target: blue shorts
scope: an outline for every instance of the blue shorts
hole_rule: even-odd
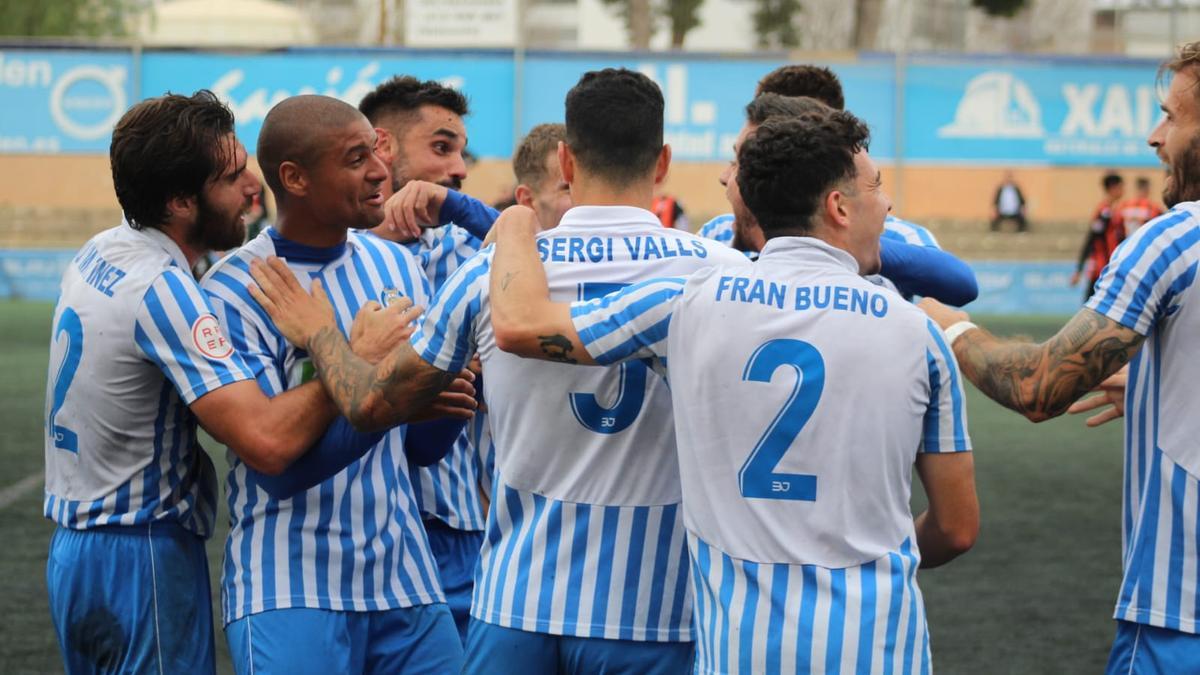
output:
[[[67,673],[119,672],[124,673],[214,673],[215,667],[213,622],[207,560],[203,540],[172,521],[135,526],[109,526],[87,530],[55,529],[46,566],[51,615]]]
[[[424,522],[431,550],[437,564],[439,576],[446,599],[462,641],[465,645],[470,612],[475,571],[483,541],[483,532],[454,529],[440,520],[431,519]]]
[[[1116,634],[1106,670],[1107,675],[1149,675],[1154,674],[1171,675],[1185,673],[1200,673],[1200,635],[1119,620]]]
[[[467,652],[463,675],[539,675],[543,674],[614,675],[683,675],[692,673],[695,665],[694,642],[652,642],[564,636],[530,632],[498,626],[473,618],[468,629]]]
[[[225,631],[234,668],[239,675],[361,673],[401,673],[417,675],[457,675],[462,669],[463,651],[452,618],[444,603],[370,612],[354,612],[304,608],[278,609],[249,615],[227,625]]]

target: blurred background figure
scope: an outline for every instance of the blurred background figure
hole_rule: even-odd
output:
[[[691,225],[678,198],[661,191],[657,191],[652,204],[652,210],[665,227],[691,232]]]
[[[1104,267],[1108,262],[1117,246],[1126,237],[1116,208],[1124,194],[1124,183],[1122,177],[1114,173],[1108,173],[1101,180],[1104,196],[1094,211],[1075,270],[1069,282],[1072,286],[1077,285],[1085,273],[1089,282],[1084,291],[1084,302],[1090,297]]]
[[[1004,179],[998,188],[993,199],[993,218],[991,222],[991,232],[999,231],[1001,224],[1006,221],[1012,221],[1016,223],[1016,232],[1027,232],[1026,202],[1020,188],[1015,181],[1012,171],[1005,171]]]
[[[1164,210],[1162,206],[1150,197],[1151,184],[1148,178],[1140,175],[1135,182],[1135,196],[1121,203],[1117,209],[1117,213],[1123,227],[1125,237],[1129,237],[1145,223],[1162,214]]]

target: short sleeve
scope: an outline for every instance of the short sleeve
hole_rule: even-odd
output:
[[[930,321],[926,321],[927,334],[925,354],[929,385],[929,399],[924,417],[920,452],[931,453],[947,453],[971,451],[971,443],[968,435],[965,401],[958,365],[942,331]]]
[[[211,391],[232,383],[253,378],[253,373],[233,346],[207,299],[195,281],[186,271],[173,267],[161,274],[147,289],[136,315],[135,342],[144,357],[156,365],[172,382],[185,403],[190,404]]]
[[[461,265],[437,291],[411,341],[413,348],[422,359],[440,370],[447,372],[459,372],[476,352],[476,323],[480,315],[484,296],[489,282],[490,249]]]
[[[656,358],[667,361],[667,337],[670,321],[683,293],[685,282],[684,278],[663,278],[641,282],[594,300],[571,303],[571,318],[585,348],[598,364],[607,365],[634,358]]]
[[[1184,254],[1200,242],[1200,230],[1193,215],[1188,210],[1178,209],[1169,212],[1138,229],[1132,237],[1121,244],[1101,274],[1094,292],[1086,307],[1145,337],[1159,319],[1175,312],[1182,299],[1183,291],[1193,284],[1196,272],[1195,256]]]

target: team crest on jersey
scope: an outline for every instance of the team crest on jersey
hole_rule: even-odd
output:
[[[203,355],[211,359],[218,360],[227,358],[232,354],[233,348],[224,335],[216,318],[211,314],[204,314],[197,318],[192,326],[192,335],[195,346]]]
[[[379,301],[382,307],[386,308],[393,302],[394,302],[406,296],[398,289],[394,288],[386,288],[381,291]]]

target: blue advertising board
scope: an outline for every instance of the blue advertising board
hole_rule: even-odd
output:
[[[1155,64],[1135,61],[1099,65],[1052,61],[938,62],[917,60],[907,68],[905,86],[905,159],[912,162],[1021,163],[1069,165],[1158,166],[1158,160],[1145,141],[1160,117]]]
[[[107,153],[112,127],[123,112],[135,101],[131,76],[133,58],[126,52],[14,49],[2,49],[0,56],[0,153]]]
[[[526,61],[521,126],[522,133],[540,122],[563,122],[565,95],[584,72],[609,67],[624,67],[644,73],[661,86],[664,97],[664,137],[677,161],[714,161],[732,158],[732,147],[744,122],[744,108],[752,98],[758,80],[785,62],[761,60],[726,60],[691,58],[630,58],[556,54],[529,56]],[[894,81],[892,63],[890,59],[881,62],[831,65],[843,83],[848,108],[860,114],[869,123],[872,133],[871,154],[883,160],[893,158]]]
[[[439,80],[466,93],[473,111],[468,121],[469,149],[478,156],[507,156],[511,154],[513,119],[513,62],[508,55],[483,54],[453,55],[376,52],[335,52],[299,51],[267,54],[169,53],[147,53],[143,60],[141,96],[157,96],[167,91],[190,92],[203,88],[210,89],[229,105],[235,115],[238,136],[252,154],[263,118],[273,105],[294,94],[322,94],[336,97],[355,105],[381,82],[395,75],[411,75],[419,78]]]
[[[75,254],[75,250],[53,249],[0,249],[0,299],[54,301],[58,298],[62,276]]]
[[[974,315],[1003,314],[1054,315],[1072,315],[1081,308],[1083,300],[1083,287],[1070,285],[1070,278],[1075,268],[1073,263],[1063,262],[969,261],[970,265],[975,272],[979,286],[979,297],[966,308]]]

